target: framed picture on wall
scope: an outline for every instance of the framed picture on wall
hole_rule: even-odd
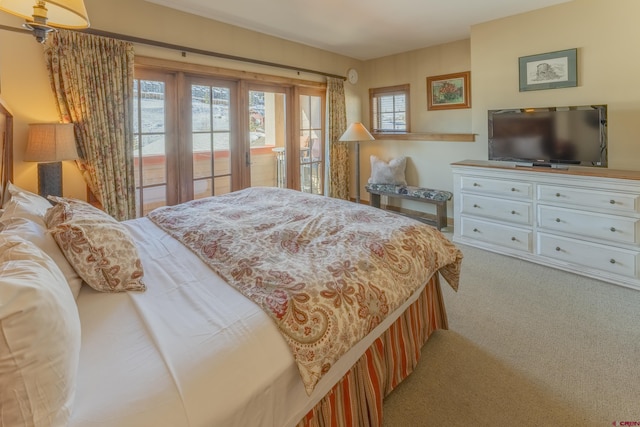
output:
[[[443,75],[427,77],[427,110],[433,110],[471,108],[470,91],[470,71],[455,73]]]
[[[560,88],[571,87],[577,86],[577,48],[535,55],[519,57],[519,88],[520,92],[527,91]]]

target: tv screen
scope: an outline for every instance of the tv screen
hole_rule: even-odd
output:
[[[545,165],[566,164],[603,167],[607,167],[607,105],[590,105],[587,106],[489,110],[488,117],[489,160],[513,161]]]

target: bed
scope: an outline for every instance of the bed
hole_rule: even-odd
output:
[[[285,189],[255,188],[157,210],[146,217],[119,223],[85,202],[59,198],[52,208],[49,201],[10,184],[4,192],[0,228],[0,324],[6,342],[0,343],[1,425],[95,427],[172,426],[267,426],[382,425],[382,400],[416,367],[422,346],[434,330],[448,327],[440,286],[441,277],[457,290],[462,254],[435,228],[410,219],[366,206]]]

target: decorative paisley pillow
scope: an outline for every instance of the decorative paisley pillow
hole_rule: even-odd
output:
[[[85,202],[78,200],[51,196],[48,198],[57,204],[45,214],[45,221],[58,245],[79,276],[90,286],[96,290],[103,292],[144,291],[146,287],[143,281],[143,268],[134,242],[126,228],[109,215]]]

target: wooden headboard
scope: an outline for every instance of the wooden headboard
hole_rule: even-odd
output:
[[[2,98],[0,98],[0,205],[3,200],[2,193],[8,181],[13,179],[13,116]]]

